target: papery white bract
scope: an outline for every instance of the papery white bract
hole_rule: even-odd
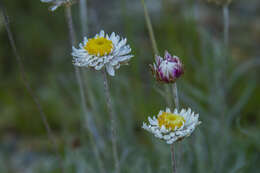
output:
[[[197,125],[198,125],[202,122],[199,121],[199,114],[196,114],[189,109],[182,109],[179,113],[177,109],[175,109],[172,114],[169,108],[166,108],[166,111],[160,111],[157,117],[148,117],[149,124],[143,123],[143,124],[142,128],[152,133],[156,137],[160,139],[165,140],[167,144],[171,144],[186,137],[190,136],[195,129]]]
[[[152,72],[157,81],[163,82],[166,83],[173,83],[184,73],[184,69],[179,57],[175,56],[171,56],[166,50],[165,53],[164,58],[161,57],[156,55],[156,62],[152,65],[150,65]]]
[[[78,49],[74,47],[73,48],[72,54],[73,58],[73,63],[75,66],[82,67],[93,68],[96,70],[101,70],[102,68],[106,68],[106,70],[110,76],[114,76],[115,74],[115,69],[119,69],[121,65],[128,64],[129,60],[134,56],[130,54],[131,50],[130,46],[127,43],[127,39],[125,38],[121,38],[113,32],[109,37],[108,33],[107,35],[103,30],[93,38],[89,38],[89,39],[85,37],[83,43],[80,43]]]

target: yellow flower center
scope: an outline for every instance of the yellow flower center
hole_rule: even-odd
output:
[[[103,56],[107,54],[111,53],[114,47],[112,41],[107,39],[103,37],[96,37],[98,38],[93,38],[88,40],[87,44],[84,47],[84,48],[89,54],[97,56]]]
[[[175,127],[179,128],[185,123],[185,119],[182,116],[175,114],[164,112],[158,117],[158,122],[160,127],[165,126],[165,128],[173,130],[175,129]]]

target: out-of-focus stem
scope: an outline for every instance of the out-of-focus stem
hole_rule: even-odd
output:
[[[81,25],[82,35],[85,36],[86,36],[88,31],[87,30],[88,26],[87,28],[87,0],[80,0],[79,6],[80,10],[79,11],[80,15]]]
[[[229,27],[230,27],[229,4],[225,4],[222,6],[223,18],[223,28],[224,32],[223,37],[224,45],[225,49],[224,54],[223,65],[221,71],[222,69],[222,77],[226,77],[227,69],[228,71],[228,64],[230,63],[230,59],[228,58],[229,44]],[[219,81],[220,82],[219,84],[223,87],[219,87],[221,88],[221,93],[223,101],[221,102],[225,103],[226,102],[226,99],[224,95],[226,94],[226,85]],[[227,104],[223,104],[225,105]]]
[[[82,37],[86,36],[88,31],[87,22],[87,0],[80,0],[79,6],[80,10],[79,10],[81,22],[81,25]],[[90,111],[89,114],[85,115],[87,119],[87,125],[94,136],[94,138],[99,145],[100,143],[100,146],[104,146],[104,144],[102,140],[94,123],[94,121],[92,117]],[[83,87],[85,85],[83,84],[82,84],[78,86],[80,86],[80,91],[84,93],[81,93],[82,96],[85,96],[84,89],[85,91],[86,87],[87,86]],[[85,98],[86,97],[82,97],[82,103],[86,103]],[[87,76],[86,73],[83,73],[83,77],[85,80]],[[84,68],[83,71],[85,70]],[[77,72],[77,69],[76,70]],[[85,81],[86,83],[86,80]]]
[[[80,92],[81,105],[83,112],[85,118],[86,115],[87,117],[90,112],[89,112],[86,106],[86,102],[84,88],[82,79],[81,75],[80,70],[79,68],[74,66],[75,70],[75,74],[76,78],[79,88]],[[74,27],[73,22],[71,11],[71,9],[70,5],[67,5],[65,10],[66,12],[66,17],[68,25],[69,30],[69,34],[71,46],[72,48],[75,45],[76,39]],[[81,121],[84,123],[85,123],[85,121]]]
[[[88,12],[87,0],[80,0],[79,7],[79,12],[81,23],[80,21],[81,25],[82,37],[85,37],[88,33],[88,19],[87,10]],[[92,131],[93,134],[98,145],[98,147],[99,145],[102,149],[104,145],[104,142],[102,138],[101,138],[97,129],[94,123],[93,115],[92,117],[90,113],[88,117],[87,115],[87,122],[89,127],[91,127]],[[88,91],[87,92],[88,97],[91,93],[92,92],[87,90],[89,88],[86,86],[87,82],[86,77],[88,77],[87,74],[87,70],[85,69],[83,69],[83,77],[85,80],[85,85],[84,89]]]
[[[99,169],[101,173],[106,173],[104,165],[102,159],[101,159],[99,150],[95,142],[95,140],[91,134],[90,137],[90,141],[93,147],[94,152],[96,159],[98,163],[98,169]]]
[[[151,21],[146,5],[145,0],[141,0],[143,6],[145,19],[149,33],[149,35],[152,45],[154,53],[154,54],[159,55],[158,47],[156,41],[153,29],[151,22]]]
[[[4,6],[0,0],[0,9],[1,9],[4,20],[4,24],[8,35],[8,38],[12,48],[12,50],[17,60],[22,79],[26,89],[31,97],[32,97],[34,102],[36,105],[41,117],[42,121],[47,132],[47,135],[49,139],[53,145],[54,149],[60,164],[61,170],[62,173],[64,172],[63,164],[61,158],[62,158],[58,151],[58,145],[56,141],[56,139],[48,122],[46,114],[45,114],[38,98],[34,93],[32,88],[29,82],[28,82],[24,66],[22,60],[22,59],[17,50],[13,35],[10,28],[9,24],[9,20],[5,10]]]
[[[115,165],[115,173],[119,173],[120,172],[120,168],[118,155],[117,146],[117,141],[116,130],[115,113],[113,108],[111,96],[109,86],[107,75],[106,71],[104,70],[101,72],[103,73],[104,83],[104,89],[106,97],[106,101],[108,109],[111,122],[111,126],[112,140],[112,146],[113,154]]]
[[[176,168],[177,166],[175,154],[175,149],[173,148],[175,148],[174,144],[175,143],[171,144],[171,153],[172,165],[172,169],[173,173],[177,173],[177,168]],[[179,100],[178,96],[177,83],[175,82],[172,87],[173,91],[173,95],[175,106],[175,108],[179,109]]]
[[[230,5],[227,4],[223,5],[222,9],[223,13],[223,20],[224,22],[223,21],[224,27],[224,43],[226,47],[228,47],[229,39],[229,6]]]
[[[80,71],[78,67],[74,67],[75,69],[75,74],[76,78],[79,88],[80,91],[81,107],[83,111],[84,116],[87,116],[89,112],[86,106],[86,102],[84,88],[82,79]],[[71,11],[71,9],[70,5],[67,5],[65,9],[66,18],[68,25],[69,30],[69,34],[71,46],[72,48],[75,45],[76,39],[74,27],[73,22]],[[84,123],[85,123],[85,121],[81,121]]]
[[[70,39],[71,47],[75,45],[76,39],[76,37],[74,27],[72,16],[71,8],[70,4],[67,4],[65,10],[66,18],[68,25],[69,31],[69,35]]]
[[[93,147],[95,156],[97,160],[99,166],[100,172],[105,173],[105,169],[102,161],[100,155],[100,153],[97,146],[95,141],[94,136],[98,137],[97,131],[90,118],[91,114],[89,110],[87,109],[85,95],[84,88],[82,80],[81,74],[78,67],[75,67],[75,74],[77,82],[79,86],[81,102],[81,106],[85,117],[87,118],[83,122],[87,121],[86,122],[88,130],[90,133],[90,141]],[[70,5],[67,5],[65,11],[66,9],[66,17],[68,25],[71,47],[75,45],[76,39],[74,27],[73,22]]]

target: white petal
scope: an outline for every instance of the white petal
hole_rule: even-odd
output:
[[[108,73],[110,76],[114,76],[115,75],[115,71],[113,67],[114,66],[108,65],[106,65],[106,69]]]
[[[172,113],[171,112],[169,108],[166,108],[166,112],[168,113]]]
[[[113,32],[110,37],[110,39],[113,43],[115,41],[113,40],[117,37],[115,37],[115,33]]]
[[[99,65],[95,66],[95,70],[100,70],[103,66],[105,64],[101,63]]]
[[[49,8],[49,10],[54,11],[61,5],[58,4],[56,4],[52,6]]]
[[[133,55],[124,55],[126,56],[121,56],[116,59],[120,62],[122,62],[127,61],[133,57],[135,56]]]
[[[161,109],[160,112],[159,111],[158,117],[163,114],[163,111]]]
[[[105,35],[105,34],[104,30],[101,30],[99,35],[100,37],[104,37]]]
[[[84,42],[83,40],[84,44],[85,45],[86,45],[88,41],[87,37],[84,37]]]
[[[120,37],[118,35],[114,37],[115,38],[110,40],[113,42],[113,43],[116,48],[120,39]]]
[[[127,40],[126,38],[124,39],[123,39],[119,42],[117,46],[120,48],[126,44]]]

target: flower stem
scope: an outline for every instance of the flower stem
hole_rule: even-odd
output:
[[[172,171],[173,173],[177,173],[177,164],[175,155],[175,151],[174,147],[175,148],[174,144],[175,143],[171,144],[171,153],[172,167]],[[178,96],[177,83],[175,82],[172,87],[173,91],[173,95],[175,106],[175,108],[179,109],[179,100]]]
[[[80,10],[79,9],[81,24],[81,31],[83,36],[86,36],[87,34],[87,27],[88,29],[87,24],[87,0],[80,0],[79,6]]]
[[[92,119],[91,118],[91,112],[87,109],[85,96],[84,87],[80,71],[78,67],[75,67],[75,74],[76,78],[79,88],[80,91],[81,105],[84,115],[86,116],[85,121],[83,119],[83,123],[85,123],[86,122],[88,130],[90,133],[90,142],[93,147],[95,156],[97,160],[99,166],[100,172],[104,173],[106,172],[102,161],[100,155],[100,153],[95,141],[94,137],[98,138],[99,135],[98,134],[96,127],[95,127]],[[70,5],[67,5],[65,11],[66,9],[66,17],[68,25],[71,47],[75,45],[76,39],[74,27],[73,22]]]
[[[177,173],[176,169],[176,165],[175,152],[175,148],[174,144],[172,144],[170,145],[171,151],[171,157],[172,169],[172,173]]]
[[[153,29],[151,22],[151,21],[146,5],[145,0],[141,0],[141,2],[143,6],[145,19],[147,26],[149,34],[149,35],[152,45],[154,53],[154,54],[159,55],[158,47],[156,41]]]
[[[50,126],[48,122],[47,117],[37,96],[35,95],[31,86],[29,82],[28,81],[25,70],[24,65],[22,61],[22,59],[18,52],[14,39],[14,38],[9,25],[9,20],[5,10],[4,6],[0,0],[0,9],[1,9],[4,20],[4,24],[8,35],[8,38],[12,48],[12,50],[17,60],[22,79],[26,89],[31,97],[32,97],[34,102],[36,105],[41,117],[42,121],[47,132],[47,135],[49,139],[53,145],[56,155],[57,155],[61,170],[62,173],[64,172],[64,169],[63,164],[61,158],[62,158],[58,151],[58,145],[56,139]]]
[[[177,84],[176,81],[173,85],[173,94],[175,106],[178,110],[179,108],[179,100],[178,93]]]
[[[72,16],[71,7],[68,3],[68,5],[66,5],[65,11],[66,19],[68,24],[69,32],[71,47],[75,45],[76,39],[76,37],[74,27]]]
[[[152,43],[154,54],[159,55],[158,47],[156,41],[153,29],[149,15],[145,2],[145,0],[141,0],[143,6],[145,18],[147,26],[149,33],[150,38]],[[177,173],[176,165],[175,152],[174,148],[174,144],[172,144],[171,147],[171,151],[172,169],[173,173]],[[177,87],[176,81],[173,85],[173,89],[174,99],[175,106],[178,110],[179,106],[179,103]],[[166,85],[165,89],[167,93],[167,91],[168,89]],[[168,100],[167,102],[169,102]]]
[[[227,73],[228,67],[229,62],[230,64],[230,59],[228,58],[229,44],[229,27],[230,23],[229,14],[229,4],[225,4],[222,6],[223,20],[223,31],[224,35],[223,33],[224,50],[223,63],[222,73],[225,77],[226,76],[225,74]],[[224,90],[222,91],[225,92],[225,87],[220,87]],[[224,85],[222,84],[221,84],[222,86]],[[226,99],[222,100],[225,101],[225,100]]]
[[[149,33],[150,40],[151,40],[154,53],[154,54],[159,55],[158,47],[156,41],[153,29],[149,15],[145,2],[145,0],[141,0],[143,6],[145,18],[147,26]],[[175,152],[174,148],[174,144],[172,144],[171,147],[171,151],[172,169],[173,173],[177,173],[176,165]],[[177,84],[175,83],[174,82],[173,87],[174,100],[176,108],[179,108],[179,102],[177,88]],[[165,89],[167,93],[167,91],[168,89],[166,85]],[[169,102],[168,100],[167,102]]]
[[[115,173],[119,173],[120,172],[120,168],[118,154],[117,147],[116,130],[115,114],[112,105],[111,95],[110,93],[108,81],[107,74],[105,70],[103,70],[102,73],[103,73],[104,83],[104,89],[106,97],[106,101],[108,109],[111,122],[111,126],[112,140],[112,146],[113,154],[115,165]]]
[[[229,39],[229,6],[230,5],[226,4],[224,6],[223,4],[222,10],[223,14],[224,28],[224,43],[226,47],[228,47]]]

